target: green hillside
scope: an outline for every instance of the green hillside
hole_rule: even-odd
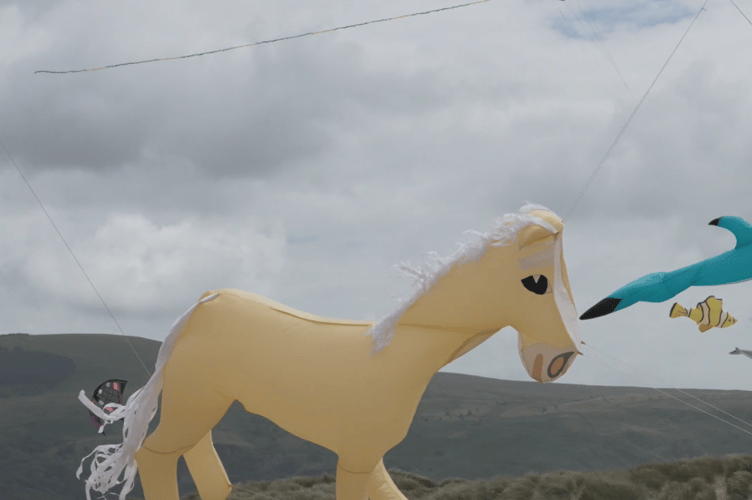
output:
[[[496,476],[516,477],[560,471],[587,472],[630,469],[645,464],[707,456],[714,457],[750,453],[751,436],[653,390],[641,388],[585,386],[497,380],[464,375],[438,373],[430,383],[407,438],[385,456],[385,465],[435,481],[454,478],[487,480]],[[71,500],[83,498],[83,481],[74,478],[81,459],[102,443],[120,443],[121,424],[107,427],[107,438],[97,434],[77,396],[82,388],[88,395],[101,382],[112,377],[128,380],[126,397],[145,384],[149,376],[121,335],[68,334],[64,335],[0,335],[0,489],[3,499]],[[214,430],[214,441],[232,482],[276,480],[298,476],[320,476],[334,473],[336,458],[332,452],[294,437],[261,416],[247,414],[237,402]],[[695,390],[690,393],[743,420],[752,421],[752,392]],[[142,338],[128,337],[148,368],[153,369],[160,343]],[[195,491],[182,459],[178,468],[181,494]],[[719,417],[744,425],[720,413]],[[138,487],[132,497],[143,495]]]

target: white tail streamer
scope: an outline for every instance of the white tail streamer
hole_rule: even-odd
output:
[[[135,454],[143,443],[150,423],[157,411],[158,398],[163,386],[163,369],[170,356],[187,320],[197,306],[218,296],[214,294],[199,301],[184,313],[172,326],[159,351],[154,373],[145,386],[131,395],[125,405],[110,404],[115,410],[108,414],[93,404],[86,396],[83,390],[79,393],[78,399],[104,423],[101,428],[123,418],[123,443],[116,445],[101,445],[83,459],[76,473],[76,477],[80,478],[85,460],[94,454],[90,468],[91,474],[86,481],[86,500],[91,500],[90,491],[94,490],[103,494],[118,484],[124,483],[118,500],[125,500],[126,494],[133,489],[137,468]]]

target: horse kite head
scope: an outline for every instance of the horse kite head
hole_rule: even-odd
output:
[[[482,233],[474,232],[480,239],[462,246],[451,258],[442,259],[433,254],[433,261],[417,268],[403,263],[400,268],[413,278],[416,293],[395,311],[378,323],[367,333],[373,337],[373,352],[377,353],[387,346],[401,326],[420,326],[478,333],[446,362],[457,358],[475,347],[507,325],[518,331],[518,347],[523,364],[531,377],[540,382],[550,382],[564,374],[576,357],[580,343],[576,311],[570,288],[562,250],[563,221],[552,212],[540,205],[525,205],[517,214],[509,214],[498,220],[489,232]]]
[[[512,251],[516,246],[519,282],[524,289],[519,291],[510,325],[518,331],[518,347],[523,364],[532,378],[540,382],[547,382],[557,379],[565,373],[578,353],[580,342],[578,327],[578,319],[570,287],[562,249],[563,222],[554,214],[546,210],[534,210],[528,214],[548,224],[534,223],[520,230]]]

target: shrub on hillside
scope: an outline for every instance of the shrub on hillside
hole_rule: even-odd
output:
[[[600,477],[586,479],[580,495],[580,500],[602,500],[606,499],[613,500],[641,500],[646,497],[647,491],[645,487],[625,480],[613,479],[610,480]]]
[[[726,489],[729,500],[746,500],[752,492],[752,473],[745,470],[739,470],[732,473],[731,476],[726,478]]]
[[[687,482],[671,482],[663,489],[658,497],[658,500],[716,500],[716,496],[715,489],[711,485],[700,478],[695,478]]]

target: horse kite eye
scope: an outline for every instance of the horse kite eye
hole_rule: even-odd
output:
[[[541,295],[551,292],[548,285],[548,279],[543,275],[533,275],[521,280],[526,289],[536,294]]]

